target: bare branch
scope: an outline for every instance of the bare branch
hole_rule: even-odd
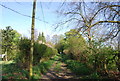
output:
[[[94,24],[90,26],[92,27],[100,23],[120,23],[120,21],[99,21]]]
[[[86,19],[84,17],[81,13],[75,12],[68,12],[64,14],[76,14],[80,15],[85,23],[87,23]]]
[[[98,13],[105,8],[118,7],[120,7],[120,5],[108,5],[104,7],[103,7],[96,12],[90,20],[91,21],[95,18]],[[117,11],[118,15],[120,15],[118,12]]]

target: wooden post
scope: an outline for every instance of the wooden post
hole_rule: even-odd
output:
[[[33,51],[34,47],[33,49],[34,43],[34,34],[35,20],[35,16],[36,4],[36,0],[34,0],[33,5],[32,18],[31,31],[31,44],[30,55],[30,59],[29,72],[29,79],[32,79],[33,73],[32,66],[33,68],[33,53],[34,49]]]

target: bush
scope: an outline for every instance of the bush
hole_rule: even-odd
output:
[[[65,63],[69,65],[67,67],[73,72],[78,75],[89,75],[91,72],[90,68],[85,64],[72,60],[66,60],[66,62]]]
[[[36,65],[41,61],[45,61],[52,57],[53,55],[57,54],[57,50],[53,48],[51,48],[44,44],[40,44],[36,42],[35,41],[34,46],[33,60],[33,64]],[[16,61],[20,67],[27,68],[29,63],[30,48],[30,39],[26,38],[21,38],[20,43],[19,41],[19,46],[18,46],[20,51],[17,56]]]
[[[30,48],[30,40],[27,38],[21,38],[18,45],[19,51],[19,53],[17,55],[15,60],[16,60],[17,65],[24,68],[28,67],[29,62]]]
[[[90,62],[92,66],[93,65],[94,70],[102,74],[103,75],[104,74],[108,75],[108,72],[111,70],[115,70],[113,71],[117,70],[116,61],[117,60],[116,55],[116,50],[115,50],[111,47],[109,47],[103,46],[99,48],[95,48],[91,50],[94,51],[92,55],[90,56],[89,57],[89,64]]]
[[[33,61],[33,63],[36,64],[40,62],[40,60],[43,56],[47,48],[47,46],[43,44],[35,43],[34,46],[34,53],[33,58],[34,56]]]
[[[36,64],[40,62],[40,61],[44,61],[48,60],[53,56],[57,54],[57,50],[53,48],[51,48],[49,47],[44,44],[35,43],[34,48],[34,62],[32,63]]]
[[[64,62],[69,59],[70,59],[70,56],[67,54],[68,55],[64,54],[60,54],[61,58],[59,59],[63,62]]]

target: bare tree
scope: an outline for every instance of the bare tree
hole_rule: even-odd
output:
[[[66,3],[64,7],[63,5],[63,8],[62,8],[57,11],[64,16],[64,17],[61,22],[56,25],[56,27],[59,27],[67,23],[68,25],[69,23],[69,27],[70,27],[78,29],[78,32],[82,32],[82,36],[83,35],[87,38],[89,42],[88,43],[90,48],[93,48],[92,41],[93,36],[96,36],[93,38],[100,37],[102,38],[98,41],[104,41],[104,42],[108,40],[118,36],[118,34],[120,31],[120,27],[117,25],[120,24],[120,20],[119,22],[118,18],[120,15],[120,13],[118,9],[120,6],[118,3],[114,2],[69,2],[71,3]],[[120,59],[120,54],[118,54],[118,59]],[[117,63],[118,67],[119,67],[120,62]],[[92,51],[90,51],[91,53],[92,55]]]
[[[106,31],[104,35],[104,40],[115,37],[117,36],[119,31],[116,25],[118,24],[116,23],[120,23],[120,21],[116,20],[119,15],[120,15],[118,9],[116,8],[120,7],[117,3],[111,2],[113,3],[102,2],[98,3],[94,2],[90,3],[80,2],[73,2],[69,3],[66,3],[67,5],[66,9],[64,5],[63,9],[64,7],[64,11],[61,7],[61,10],[59,10],[59,13],[65,15],[63,16],[67,19],[62,19],[65,20],[57,24],[57,27],[61,26],[63,24],[69,23],[69,25],[73,27],[73,26],[77,28],[79,32],[80,31],[83,32],[84,35],[87,36],[88,40],[91,41],[92,39],[91,33],[92,34],[91,30],[93,30],[97,27],[102,27],[102,29],[106,29]]]

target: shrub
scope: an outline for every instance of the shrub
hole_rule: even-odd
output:
[[[36,42],[35,41],[34,46],[33,60],[33,64],[36,65],[41,61],[39,60],[44,61],[45,61],[52,57],[53,55],[57,54],[57,50],[53,48],[51,48],[44,44],[40,44]],[[17,56],[16,61],[20,67],[27,68],[29,63],[30,48],[30,39],[26,38],[21,38],[20,43],[19,41],[19,46],[18,46],[20,51]]]
[[[53,48],[51,48],[49,47],[44,44],[35,43],[34,48],[34,62],[32,63],[36,64],[40,62],[40,61],[44,61],[48,60],[53,56],[57,54],[57,50]]]
[[[91,73],[90,68],[85,64],[72,60],[66,60],[66,64],[68,64],[68,66],[67,67],[73,72],[78,75],[87,75]]]
[[[28,67],[29,61],[30,47],[30,40],[27,38],[21,38],[18,45],[19,51],[19,52],[16,57],[16,59],[15,59],[18,66],[21,67],[25,68]]]
[[[36,64],[40,62],[40,60],[43,56],[47,48],[47,46],[43,44],[35,43],[34,46],[34,53],[33,58],[34,56],[33,61],[33,63]]]

